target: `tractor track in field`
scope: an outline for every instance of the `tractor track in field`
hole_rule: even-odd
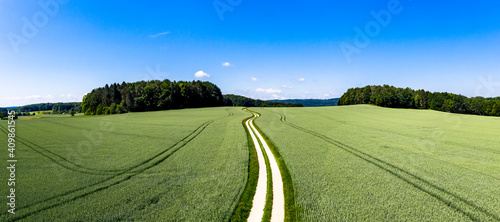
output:
[[[412,150],[405,150],[400,148],[392,147],[391,148],[400,150],[423,156],[440,162],[456,166],[457,167],[483,175],[500,181],[500,177],[498,177],[488,174],[472,169],[450,162],[445,161],[431,156],[411,151]],[[393,134],[404,137],[409,137],[408,135],[401,133],[398,131],[393,131],[386,129],[382,129],[370,126],[364,126],[362,127],[367,128],[381,132],[385,132],[391,134]],[[492,155],[500,155],[500,151],[497,151],[492,149],[484,148],[485,147],[470,146],[474,148],[479,148],[483,150],[491,152]],[[307,111],[303,111],[306,112],[310,113],[313,115],[321,116],[321,117],[337,122],[342,122],[338,120],[324,115],[313,112]],[[462,144],[456,142],[450,141],[445,142],[450,145],[458,146],[462,147]],[[421,136],[419,137],[412,137],[415,138],[423,140],[427,138]],[[372,118],[369,119],[376,120],[378,119]],[[356,126],[362,126],[357,124],[356,124]]]
[[[285,204],[283,180],[276,158],[261,134],[254,125],[253,121],[260,116],[259,114],[246,110],[255,116],[246,121],[245,124],[254,144],[257,153],[259,165],[259,173],[256,190],[252,202],[252,206],[248,217],[248,221],[262,221],[265,217],[265,210],[266,206],[271,205],[271,210],[270,221],[283,221],[285,217]],[[268,200],[268,196],[273,196]],[[272,177],[270,179],[268,174]],[[267,188],[271,185],[270,189]]]
[[[103,170],[85,167],[75,163],[62,156],[47,149],[42,147],[39,145],[21,137],[16,136],[16,141],[26,146],[34,151],[39,154],[47,158],[52,162],[66,169],[80,173],[92,175],[113,175],[120,172],[124,171],[127,169],[121,170]],[[0,126],[1,130],[4,134],[8,134],[3,127],[4,126]]]
[[[228,116],[233,116],[234,114],[235,113],[231,112],[229,108],[226,108],[225,111],[228,112]]]
[[[126,181],[139,174],[161,163],[190,142],[203,132],[215,120],[211,120],[204,123],[195,130],[175,144],[154,156],[130,168],[127,171],[119,173],[108,178],[88,186],[69,191],[24,207],[19,207],[15,210],[18,212],[27,209],[39,206],[38,208],[30,212],[25,213],[18,217],[8,219],[5,221],[16,221],[30,216],[40,212],[54,208],[73,201],[112,187]],[[9,213],[0,213],[3,216]],[[141,168],[134,171],[131,170],[136,168]]]
[[[389,129],[384,128],[384,129],[374,127],[370,125],[363,125],[362,127],[369,129],[385,132],[401,136],[407,137],[407,135],[402,133],[398,131],[393,131]],[[485,151],[489,152],[493,155],[500,155],[500,151],[494,149],[490,149],[486,147],[470,146],[474,148],[479,148]],[[343,122],[325,115],[320,114],[315,112],[307,111],[303,111],[310,113],[314,115],[320,116],[326,119],[333,120],[331,121],[339,122],[343,123]],[[462,144],[458,142],[450,141],[446,141],[446,143],[452,145],[457,146],[461,146]],[[422,140],[428,138],[424,136],[416,136],[412,138],[420,139]],[[376,121],[380,120],[372,117],[368,117],[364,116],[363,118],[365,118]],[[359,124],[352,124],[358,126],[362,126]],[[489,176],[493,177],[492,175],[484,174]],[[500,178],[495,177],[495,178],[500,179]]]
[[[145,160],[140,163],[133,166],[127,168],[121,169],[106,170],[86,167],[69,160],[66,158],[39,145],[16,135],[17,141],[50,160],[56,164],[66,169],[76,172],[85,174],[101,176],[102,175],[113,175],[125,172],[131,173],[135,172],[129,170],[136,168],[142,164],[146,163],[152,159],[168,150],[162,151],[150,158]],[[194,133],[205,124],[208,122],[205,122],[185,137],[170,147],[172,147],[176,145],[190,136]],[[0,125],[0,130],[7,135],[7,131],[4,127]],[[31,144],[32,146],[28,145]]]
[[[94,175],[113,175],[124,172],[137,167],[137,165],[128,168],[107,170],[86,167],[69,160],[66,158],[45,148],[22,137],[16,136],[17,141],[43,156],[47,158],[51,161],[57,164],[66,169],[77,172],[85,174]],[[143,137],[143,136],[134,134],[130,134],[118,133],[114,132],[114,134],[119,135],[132,136]],[[235,115],[229,108],[224,109],[228,113],[228,117]],[[3,133],[8,134],[7,129],[4,128],[4,126],[0,125],[0,131],[3,131]],[[201,127],[200,126],[190,134],[181,140],[182,141],[188,137]],[[76,128],[66,124],[59,123],[58,125],[67,126],[65,127]],[[157,139],[158,137],[149,136],[145,135],[144,137]],[[149,161],[151,159],[147,159],[139,164]],[[90,130],[86,128],[80,127],[76,127],[81,129]],[[68,165],[62,164],[67,163]],[[174,147],[177,143],[173,145]],[[27,143],[32,144],[28,145]],[[38,147],[34,148],[33,146]]]
[[[130,133],[117,132],[107,131],[102,131],[111,134],[125,136],[129,136],[143,138],[157,139],[161,139],[163,137],[159,136],[143,135],[142,135]],[[46,123],[58,126],[58,127],[62,126],[73,129],[80,129],[90,131],[92,131],[96,129],[91,129],[79,126],[76,126],[62,123],[58,122],[56,123],[51,121],[43,120]],[[112,123],[114,122],[108,121],[104,121],[108,123]],[[162,125],[160,124],[148,124],[150,125]],[[147,124],[143,124],[146,125],[148,125]]]
[[[57,164],[66,169],[77,172],[85,174],[94,175],[114,175],[118,173],[124,172],[137,167],[137,165],[128,168],[107,170],[86,167],[69,160],[66,158],[39,145],[16,135],[17,141],[43,156],[47,158],[51,161]],[[114,134],[118,135],[133,136],[142,137],[144,136],[134,134],[130,134],[118,133],[115,132]],[[224,109],[228,114],[227,118],[234,115],[229,108]],[[4,126],[0,125],[0,131],[3,131],[3,133],[8,134]],[[190,134],[181,140],[182,141],[188,137],[202,126],[200,126]],[[67,126],[65,127],[76,128],[66,124],[56,124],[58,125]],[[148,138],[154,138],[156,139],[160,137],[145,136]],[[82,129],[87,130],[91,130],[86,128],[80,127],[75,127]],[[148,159],[140,163],[148,162],[151,159]],[[173,145],[174,147],[177,143]]]
[[[399,167],[371,155],[360,150],[328,137],[324,135],[288,122],[286,117],[284,114],[275,112],[280,115],[280,121],[291,127],[319,138],[353,155],[391,174],[419,190],[435,198],[439,201],[466,216],[473,221],[481,221],[494,219],[500,221],[500,217],[499,216],[489,212],[482,207],[478,206],[473,202],[434,184],[418,176]]]

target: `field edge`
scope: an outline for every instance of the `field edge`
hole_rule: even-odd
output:
[[[229,221],[246,221],[249,215],[250,211],[252,207],[252,203],[254,195],[255,195],[258,177],[259,167],[256,151],[249,132],[245,125],[245,122],[253,117],[253,116],[243,119],[242,121],[242,125],[245,129],[247,136],[247,140],[249,156],[247,182],[243,191],[237,204]]]

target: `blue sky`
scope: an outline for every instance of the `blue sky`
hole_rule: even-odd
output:
[[[246,0],[172,1],[99,1],[51,0],[29,1],[1,0],[0,5],[0,107],[20,105],[42,102],[81,101],[82,96],[95,88],[116,82],[131,82],[156,79],[211,81],[219,86],[224,93],[232,93],[260,99],[311,98],[328,98],[339,97],[349,88],[368,85],[388,84],[400,87],[450,92],[471,96],[500,96],[500,1],[466,1],[440,2],[427,0],[341,1],[250,1]],[[196,77],[195,73],[207,74]]]

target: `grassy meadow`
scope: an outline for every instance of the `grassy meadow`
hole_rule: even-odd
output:
[[[18,220],[23,221],[38,221],[54,219],[65,221],[85,221],[102,220],[106,221],[131,220],[153,221],[162,220],[188,220],[221,221],[230,218],[246,183],[248,162],[248,151],[245,131],[241,124],[241,120],[251,115],[240,108],[220,108],[191,109],[136,113],[107,116],[86,116],[67,118],[49,118],[22,120],[17,121],[17,199],[16,216],[7,215],[7,205],[2,205],[0,221]],[[6,141],[5,120],[1,127],[0,140]]]
[[[500,147],[498,144],[500,132],[500,118],[453,114],[427,110],[416,110],[383,108],[367,105],[312,108],[256,108],[255,110],[263,115],[255,122],[278,148],[291,174],[295,191],[295,201],[301,218],[305,221],[493,221],[500,220]]]

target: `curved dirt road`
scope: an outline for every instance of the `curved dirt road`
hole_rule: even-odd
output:
[[[254,117],[246,121],[245,124],[251,136],[256,149],[259,165],[259,174],[256,191],[253,201],[252,209],[248,218],[248,221],[261,221],[264,213],[264,208],[266,203],[267,185],[267,168],[263,154],[262,147],[269,160],[272,178],[273,198],[271,216],[271,221],[284,221],[284,197],[282,177],[277,163],[275,158],[265,140],[255,127],[252,121],[260,116],[254,112]],[[259,144],[258,139],[262,145]]]

